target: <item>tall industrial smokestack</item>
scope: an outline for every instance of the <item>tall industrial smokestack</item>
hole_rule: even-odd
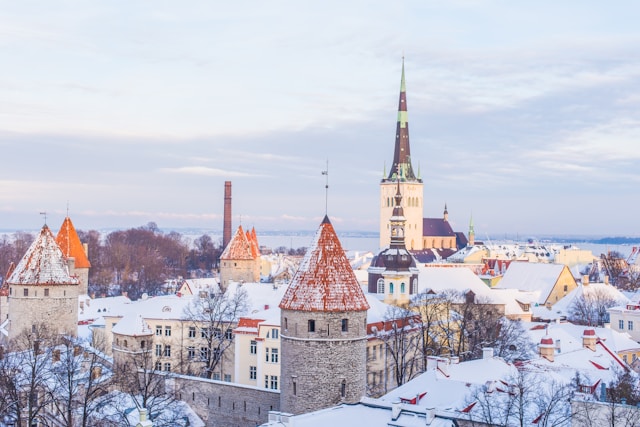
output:
[[[231,181],[225,181],[224,200],[224,209],[223,232],[223,247],[226,248],[231,239],[232,231],[232,208],[231,193],[232,195],[231,186]]]

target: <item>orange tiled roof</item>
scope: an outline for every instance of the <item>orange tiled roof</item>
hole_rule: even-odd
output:
[[[69,217],[66,217],[56,237],[56,242],[66,257],[73,257],[75,260],[75,268],[90,268],[91,265],[84,250],[83,246],[71,221]]]
[[[280,303],[280,309],[308,311],[327,311],[331,312],[344,311],[364,311],[369,309],[369,305],[358,282],[331,223],[326,215],[316,234],[315,239],[290,284]]]
[[[227,260],[251,260],[255,259],[252,252],[251,244],[248,239],[241,226],[239,226],[235,234],[221,255],[220,259]]]

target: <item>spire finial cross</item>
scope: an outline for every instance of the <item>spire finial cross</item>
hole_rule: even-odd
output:
[[[42,215],[44,219],[44,223],[46,226],[47,222],[47,212],[45,211],[41,212],[40,211],[40,215]]]
[[[329,179],[328,158],[326,161],[326,169],[321,172],[325,177],[325,217],[328,213],[328,191],[329,187],[328,180]]]

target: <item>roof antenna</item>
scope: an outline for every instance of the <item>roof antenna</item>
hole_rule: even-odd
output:
[[[47,225],[47,215],[46,211],[42,211],[44,212],[40,212],[40,215],[42,215],[44,219],[44,225]]]
[[[325,217],[328,213],[328,191],[329,187],[328,180],[328,158],[326,161],[326,169],[322,171],[322,175],[326,176],[325,181]]]

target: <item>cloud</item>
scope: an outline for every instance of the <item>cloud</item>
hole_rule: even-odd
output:
[[[229,178],[238,177],[260,177],[265,175],[252,174],[248,173],[200,166],[184,166],[186,167],[170,168],[161,168],[160,171],[164,173],[172,173],[196,175],[206,176],[225,177]]]

